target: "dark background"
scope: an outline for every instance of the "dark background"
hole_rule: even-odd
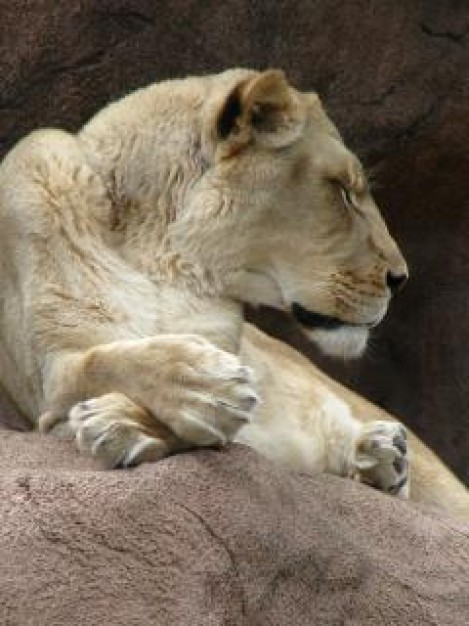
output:
[[[469,322],[468,279],[469,273],[469,53],[469,6],[467,1],[366,0],[323,0],[311,1],[177,0],[162,2],[119,0],[0,0],[0,155],[29,130],[39,126],[58,126],[74,131],[101,106],[136,87],[169,77],[220,70],[230,66],[282,67],[296,87],[318,90],[348,143],[369,166],[377,166],[379,186],[374,192],[392,231],[409,261],[412,279],[393,305],[389,316],[375,334],[368,354],[357,364],[326,363],[304,344],[291,323],[277,314],[262,312],[251,315],[270,332],[287,338],[342,379],[385,408],[399,415],[469,483]],[[3,424],[18,425],[12,407],[4,400],[2,414]]]

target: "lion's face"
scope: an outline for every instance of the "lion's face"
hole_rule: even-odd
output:
[[[389,234],[372,197],[360,162],[344,145],[337,131],[323,110],[316,95],[299,93],[288,86],[280,72],[252,73],[232,88],[216,114],[217,137],[212,140],[212,163],[193,190],[185,220],[185,233],[190,232],[192,252],[219,278],[227,295],[253,304],[264,304],[290,311],[309,336],[328,353],[354,357],[364,349],[370,328],[379,323],[385,314],[392,294],[407,278],[407,267],[399,250]]]

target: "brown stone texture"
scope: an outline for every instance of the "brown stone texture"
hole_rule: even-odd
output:
[[[380,187],[375,192],[391,228],[409,260],[413,278],[374,337],[369,353],[359,365],[324,365],[384,407],[398,414],[438,451],[465,480],[469,480],[469,356],[469,304],[466,284],[469,271],[469,154],[467,136],[469,117],[469,8],[465,0],[401,0],[392,3],[379,0],[319,0],[313,1],[175,0],[171,2],[143,0],[0,0],[0,154],[32,128],[52,125],[74,130],[104,104],[139,86],[168,77],[220,70],[229,66],[283,67],[296,86],[319,91],[347,141],[370,166],[377,166]],[[288,321],[263,312],[255,317],[277,334],[285,335],[312,355]]]
[[[0,623],[5,626],[345,626],[410,625],[467,626],[469,619],[469,526],[426,508],[385,495],[352,481],[323,475],[316,477],[284,472],[245,447],[236,446],[220,451],[197,451],[125,471],[103,471],[69,444],[33,433],[21,434],[4,431],[0,444]]]

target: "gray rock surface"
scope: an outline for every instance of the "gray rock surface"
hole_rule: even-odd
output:
[[[385,495],[350,480],[324,476],[315,477],[284,472],[241,445],[219,451],[196,451],[130,470],[104,471],[69,445],[44,436],[4,432],[0,440],[0,622],[6,626],[44,625],[53,626],[174,626],[337,626],[418,625],[467,626],[469,619],[469,527],[429,509]]]

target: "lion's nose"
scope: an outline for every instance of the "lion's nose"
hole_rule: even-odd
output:
[[[399,291],[403,288],[408,279],[408,274],[404,273],[396,274],[390,271],[388,271],[386,275],[386,283],[390,290],[393,295]]]

